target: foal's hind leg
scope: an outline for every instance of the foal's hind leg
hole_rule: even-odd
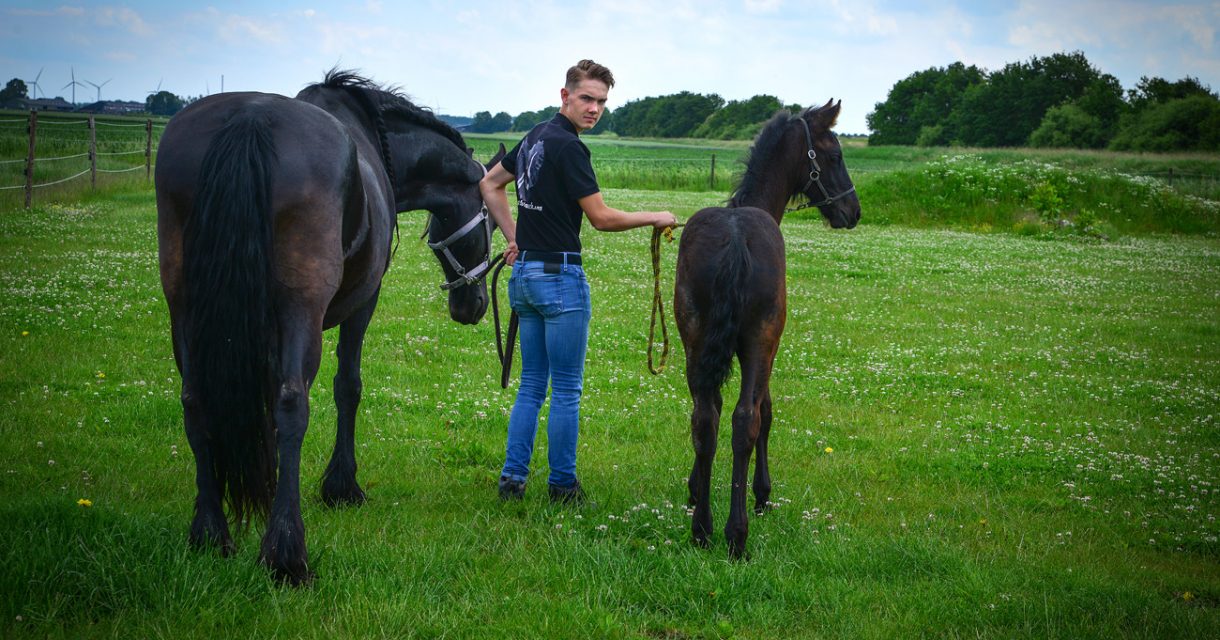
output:
[[[324,503],[330,506],[362,504],[366,498],[356,479],[357,466],[354,453],[355,421],[362,393],[361,364],[363,340],[378,299],[379,289],[364,306],[340,325],[339,338],[337,349],[338,368],[333,382],[338,419],[335,446],[330,461],[322,479],[321,496]]]
[[[758,348],[738,352],[742,375],[741,392],[732,417],[732,436],[733,460],[730,510],[724,531],[731,559],[744,557],[748,532],[748,512],[746,506],[746,487],[750,460],[761,432],[762,416],[762,401],[766,394],[770,375],[770,358],[758,352]]]
[[[712,529],[712,517],[710,505],[710,484],[712,467],[717,447],[719,420],[722,403],[722,398],[719,390],[698,390],[690,388],[694,406],[691,421],[692,440],[695,456],[694,464],[688,483],[689,503],[694,506],[692,525],[692,538],[696,545],[708,547]]]
[[[308,392],[319,366],[321,348],[322,320],[320,314],[305,310],[284,308],[281,317],[281,342],[279,380],[274,395],[274,413],[276,428],[278,460],[278,482],[266,532],[260,550],[260,561],[272,569],[278,579],[295,585],[309,582],[313,576],[308,567],[304,525],[301,517],[299,483],[301,446],[308,426],[309,408]]]
[[[756,444],[755,469],[753,487],[755,499],[755,513],[760,515],[769,509],[769,499],[772,488],[771,479],[769,471],[768,450],[769,433],[771,428],[772,418],[772,409],[771,396],[768,385],[764,390],[759,409],[760,425],[758,438]]]

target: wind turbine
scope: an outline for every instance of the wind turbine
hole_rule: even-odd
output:
[[[163,78],[159,80],[159,81],[157,86],[155,90],[149,91],[148,90],[147,95],[152,96],[160,93],[163,80]]]
[[[72,87],[72,103],[75,108],[76,103],[75,98],[75,90],[76,86],[84,87],[85,85],[80,82],[75,80],[74,73],[74,68],[71,68],[71,82],[63,87],[64,88]]]
[[[33,81],[29,82],[29,85],[32,91],[34,100],[38,98],[38,93],[40,89],[38,82],[44,69],[45,68],[40,68],[40,70]]]
[[[102,87],[109,83],[113,79],[109,79],[99,85],[91,81],[85,81],[89,84],[93,86],[97,89],[97,101],[99,102],[101,101],[100,96]]]

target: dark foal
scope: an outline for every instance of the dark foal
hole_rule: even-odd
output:
[[[295,585],[310,580],[300,502],[300,449],[309,421],[309,391],[320,366],[323,329],[340,326],[334,390],[339,422],[334,450],[320,489],[328,505],[359,504],[366,498],[356,480],[354,432],[361,392],[360,351],[391,256],[397,212],[427,208],[432,214],[431,235],[446,245],[436,249],[446,278],[451,318],[462,323],[478,323],[488,304],[482,276],[488,265],[490,229],[477,185],[485,170],[470,157],[459,133],[400,96],[348,72],[331,71],[322,83],[305,88],[295,99],[263,93],[223,93],[195,102],[172,119],[162,137],[156,171],[160,276],[169,308],[174,355],[181,375],[185,430],[195,457],[197,497],[189,537],[193,546],[217,545],[226,556],[235,548],[222,502],[227,501],[235,522],[259,515],[268,516],[259,559],[279,578]]]
[[[707,547],[713,526],[709,497],[712,465],[716,450],[722,401],[721,390],[736,356],[741,368],[741,391],[732,416],[733,465],[730,510],[724,532],[731,558],[741,558],[745,553],[748,530],[746,487],[751,454],[758,450],[753,485],[756,513],[766,509],[772,488],[766,450],[773,413],[769,381],[786,319],[786,271],[784,241],[779,226],[789,201],[802,195],[810,201],[801,207],[816,206],[833,228],[853,228],[860,218],[860,207],[837,139],[831,131],[841,107],[830,102],[795,115],[781,111],[763,128],[749,154],[745,174],[726,207],[706,208],[691,217],[682,233],[677,258],[674,310],[686,357],[686,375],[693,402],[691,423],[695,460],[688,483],[690,504],[694,506],[692,530],[694,543]]]

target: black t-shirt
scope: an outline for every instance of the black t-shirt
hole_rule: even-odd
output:
[[[581,252],[580,234],[584,214],[577,200],[600,191],[591,163],[589,150],[579,139],[574,125],[562,114],[556,114],[554,118],[533,128],[501,161],[504,169],[515,176],[518,205],[516,242],[521,251]]]

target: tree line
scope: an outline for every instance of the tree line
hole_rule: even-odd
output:
[[[202,96],[192,97],[181,97],[171,92],[162,90],[149,95],[144,102],[145,106],[144,111],[152,115],[171,116]],[[0,108],[9,109],[24,109],[29,98],[28,91],[28,86],[22,79],[12,78],[0,92]],[[58,95],[56,99],[63,99]]]
[[[958,62],[943,68],[935,67],[914,73],[894,85],[884,100],[866,118],[870,131],[869,145],[967,146],[986,147],[1058,147],[1146,151],[1220,151],[1220,96],[1191,76],[1174,82],[1146,76],[1125,93],[1116,77],[1098,71],[1081,52],[1055,54],[1010,64],[992,73]]]
[[[726,101],[717,94],[699,94],[683,91],[676,94],[638,99],[606,112],[596,126],[587,133],[594,135],[609,132],[628,137],[752,139],[764,123],[780,109],[801,109],[799,104],[784,105],[777,96],[757,95],[745,100]],[[558,111],[557,105],[534,111],[526,111],[514,117],[504,111],[494,115],[487,111],[476,113],[473,121],[465,130],[476,133],[525,132],[537,124],[551,119]]]

